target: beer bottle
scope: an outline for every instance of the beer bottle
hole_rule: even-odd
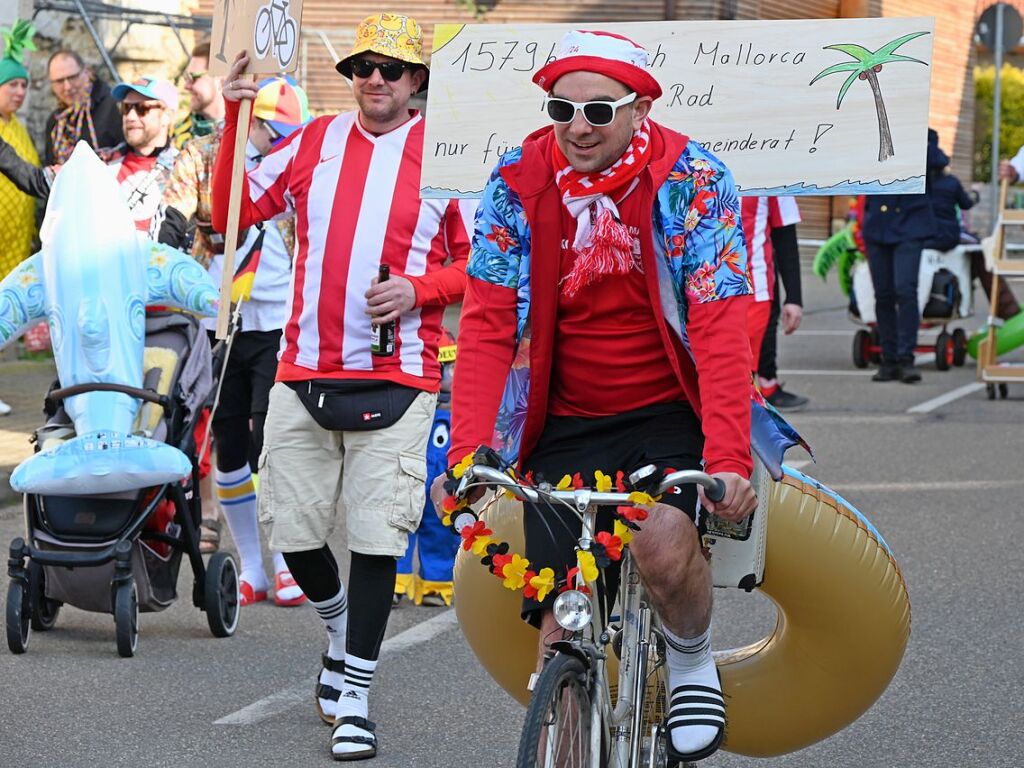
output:
[[[396,321],[393,320],[385,324],[372,324],[370,332],[370,346],[371,354],[375,356],[390,356],[394,354],[395,348]],[[381,264],[379,268],[379,284],[389,280],[389,265]]]

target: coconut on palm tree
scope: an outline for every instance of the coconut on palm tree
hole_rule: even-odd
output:
[[[875,52],[857,44],[835,44],[824,48],[838,50],[850,56],[855,60],[832,65],[820,72],[811,80],[810,85],[828,75],[844,72],[850,73],[840,89],[837,100],[837,111],[847,92],[856,80],[863,80],[867,81],[873,93],[879,129],[879,152],[878,159],[881,163],[894,155],[893,143],[887,115],[878,79],[878,75],[886,64],[901,62],[927,63],[915,58],[894,53],[896,50],[911,40],[930,33],[923,31],[904,35],[884,45]]]

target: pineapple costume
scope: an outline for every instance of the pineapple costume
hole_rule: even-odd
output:
[[[0,280],[13,270],[17,265],[31,254],[32,241],[36,231],[34,199],[18,190],[10,180],[0,174]],[[36,49],[31,40],[34,31],[28,22],[16,21],[11,29],[0,30],[4,40],[4,53],[0,63],[0,86],[14,79],[28,79],[28,73],[21,61],[23,51]],[[39,166],[39,159],[25,126],[12,114],[7,120],[0,114],[0,138],[10,144],[20,157],[30,163]]]

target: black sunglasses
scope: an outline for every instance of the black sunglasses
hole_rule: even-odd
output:
[[[144,118],[150,111],[164,108],[163,103],[125,102],[120,102],[120,110],[122,115],[127,116],[130,112],[135,111],[139,118]]]
[[[358,58],[351,61],[351,70],[354,76],[364,79],[372,77],[374,71],[378,69],[384,80],[391,82],[398,81],[406,70],[413,66],[403,62],[394,61],[382,62],[373,61],[366,59]]]

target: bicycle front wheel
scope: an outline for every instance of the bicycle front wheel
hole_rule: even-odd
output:
[[[518,753],[517,768],[591,768],[591,707],[596,705],[590,695],[587,670],[582,661],[576,657],[560,653],[548,660],[543,669],[527,710]]]

